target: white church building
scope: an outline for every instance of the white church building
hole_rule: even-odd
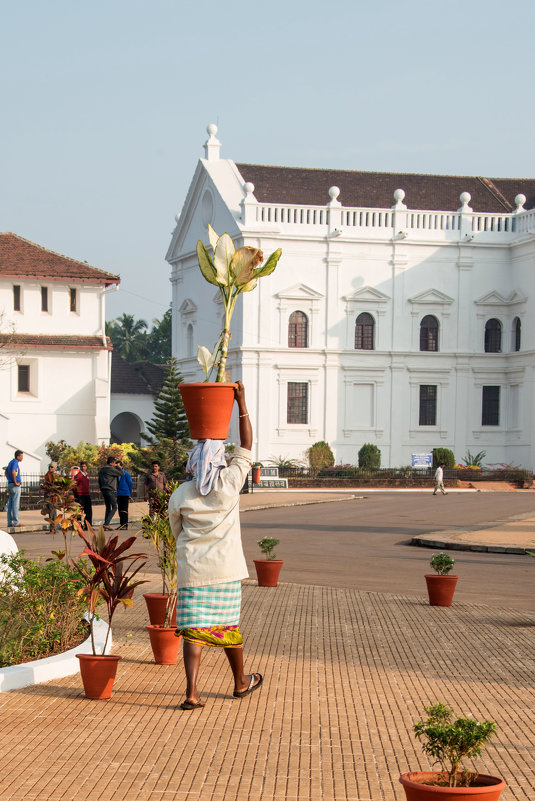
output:
[[[450,447],[459,462],[467,451],[486,451],[486,462],[535,467],[535,179],[491,179],[486,177],[401,174],[279,167],[238,163],[221,157],[216,126],[210,125],[204,155],[198,163],[168,250],[173,296],[173,351],[185,380],[203,380],[196,360],[197,344],[212,348],[222,329],[222,307],[217,289],[204,280],[197,266],[195,247],[199,238],[208,246],[207,225],[231,235],[236,245],[260,247],[266,256],[280,246],[283,253],[276,271],[239,300],[233,320],[229,368],[232,378],[244,380],[255,434],[255,457],[264,460],[281,455],[300,459],[309,446],[320,439],[330,443],[338,463],[356,464],[358,451],[364,443],[375,443],[381,450],[383,466],[399,466],[411,463],[411,454],[430,451],[434,447]],[[229,438],[238,440],[236,420]]]
[[[118,276],[49,250],[12,233],[0,233],[0,466],[7,465],[17,448],[24,452],[23,475],[36,474],[47,468],[46,442],[62,439],[73,446],[82,441],[108,445],[110,437],[110,379],[112,346],[105,332],[105,309],[106,293],[118,287]]]

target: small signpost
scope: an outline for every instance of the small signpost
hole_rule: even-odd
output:
[[[432,468],[433,458],[432,453],[412,453],[411,456],[411,466],[415,469],[427,469]]]

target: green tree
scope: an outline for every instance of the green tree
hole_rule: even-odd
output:
[[[435,448],[432,450],[433,458],[433,468],[436,469],[440,464],[444,464],[446,467],[446,469],[453,469],[455,466],[455,459],[453,451],[447,448]]]
[[[375,469],[379,469],[381,464],[381,453],[379,448],[375,444],[369,443],[365,443],[358,452],[358,462],[360,468],[372,470]]]
[[[328,443],[324,441],[318,441],[308,448],[306,452],[310,467],[315,470],[321,470],[334,464],[334,455]]]
[[[115,320],[106,323],[106,333],[110,338],[114,347],[126,361],[132,362],[144,359],[147,353],[147,324],[145,320],[141,319],[136,320],[133,315],[123,313],[123,315]]]
[[[152,319],[153,327],[146,337],[146,344],[147,352],[146,359],[152,363],[157,364],[168,364],[170,360],[171,356],[172,318],[172,311],[171,306],[164,314],[161,319]]]

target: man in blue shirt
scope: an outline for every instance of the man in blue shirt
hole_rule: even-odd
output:
[[[124,529],[128,528],[128,509],[133,487],[131,475],[123,466],[121,462],[117,462],[118,466],[123,468],[123,474],[119,479],[117,489],[117,500],[119,515],[119,528]]]
[[[13,458],[9,463],[6,470],[8,482],[8,492],[9,494],[7,506],[7,524],[8,528],[19,527],[20,525],[18,516],[19,512],[21,489],[21,478],[20,463],[23,458],[23,452],[20,450],[16,450]]]

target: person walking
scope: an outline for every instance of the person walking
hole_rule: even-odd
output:
[[[86,462],[81,462],[79,470],[74,474],[73,479],[76,486],[74,492],[75,500],[82,508],[84,516],[84,521],[83,528],[87,531],[87,524],[92,525],[92,503],[90,491],[90,483],[88,473],[88,466]]]
[[[128,517],[129,504],[131,499],[133,484],[130,472],[126,470],[120,461],[117,465],[123,469],[123,475],[118,479],[117,494],[117,500],[119,516],[119,528],[123,529],[127,529],[129,524]]]
[[[22,479],[20,467],[20,463],[23,458],[23,452],[17,449],[14,453],[14,457],[9,463],[6,469],[6,475],[8,482],[7,524],[8,528],[20,527],[22,525],[19,521],[19,514],[21,490]]]
[[[443,480],[443,471],[446,464],[442,463],[437,467],[434,477],[435,481],[435,486],[433,494],[434,495],[438,494],[437,493],[439,489],[443,495],[448,494],[445,492]]]
[[[152,471],[146,474],[144,482],[144,498],[149,504],[149,514],[152,518],[155,515],[154,490],[161,492],[165,492],[168,484],[165,473],[161,469],[160,463],[157,461],[152,461]]]
[[[234,678],[233,697],[242,698],[261,686],[263,679],[260,673],[244,674],[243,641],[239,626],[241,603],[241,581],[248,573],[242,547],[239,514],[239,494],[252,463],[252,429],[246,405],[243,383],[238,382],[234,392],[239,414],[240,447],[236,447],[227,467],[223,440],[200,440],[190,453],[187,468],[193,479],[180,485],[172,494],[168,505],[170,526],[177,542],[178,590],[176,634],[183,636],[183,657],[187,682],[185,701],[180,704],[180,709],[191,710],[204,707],[197,685],[203,647],[223,647]]]
[[[110,523],[117,509],[117,490],[118,480],[124,473],[123,469],[117,465],[116,457],[108,456],[106,465],[100,468],[98,476],[99,487],[105,503],[105,516],[103,528],[106,530],[112,530]]]

